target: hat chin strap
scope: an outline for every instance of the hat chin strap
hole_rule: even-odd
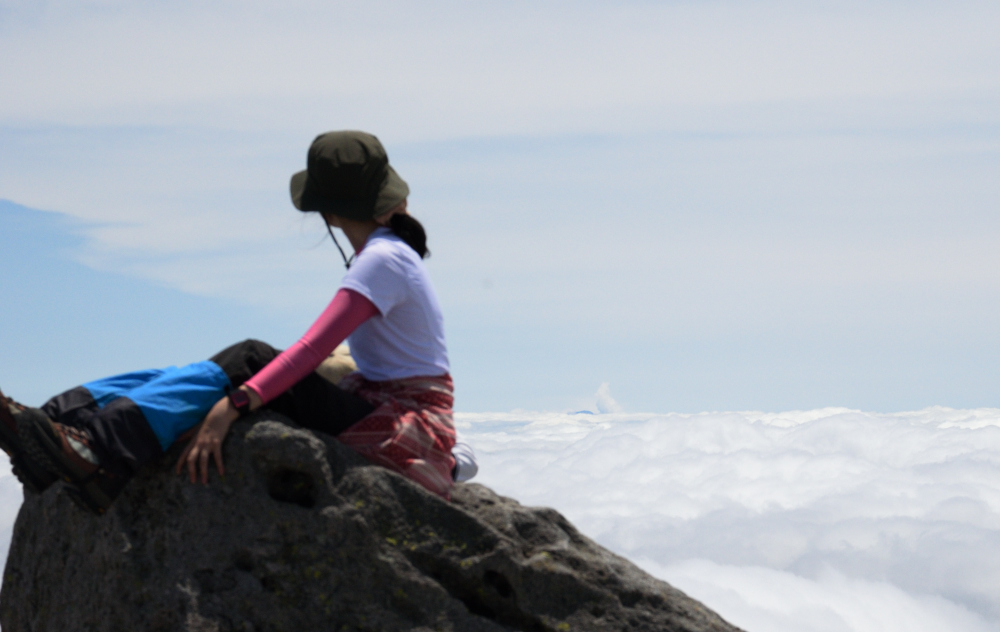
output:
[[[331,227],[327,222],[326,226],[329,234],[334,243],[338,249],[344,261],[345,267],[349,271],[351,264],[355,259],[356,253],[352,255],[349,259],[340,245],[333,232]]]

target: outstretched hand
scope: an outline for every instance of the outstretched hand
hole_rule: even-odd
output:
[[[214,458],[219,475],[224,476],[224,467],[222,455],[222,445],[231,425],[239,416],[239,412],[233,407],[228,398],[224,397],[215,404],[201,423],[195,427],[196,432],[182,453],[175,467],[175,472],[180,475],[186,463],[191,483],[196,483],[199,473],[202,484],[207,484],[210,458]]]

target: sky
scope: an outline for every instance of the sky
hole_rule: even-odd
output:
[[[28,404],[108,373],[196,361],[248,336],[286,347],[304,332],[338,287],[343,267],[320,222],[293,209],[287,187],[315,135],[335,128],[375,132],[411,191],[409,208],[427,227],[432,255],[427,263],[443,308],[460,426],[481,455],[481,481],[528,504],[554,505],[593,538],[699,598],[751,632],[996,629],[1000,620],[996,473],[1000,331],[1000,4],[984,1],[797,1],[449,2],[0,0],[0,388]],[[19,486],[6,474],[0,480],[0,541],[17,513]]]
[[[410,209],[429,229],[430,269],[442,301],[459,405],[468,411],[581,408],[607,382],[626,411],[785,410],[840,406],[883,411],[996,405],[998,282],[1000,112],[1000,6],[986,2],[621,2],[427,2],[28,2],[0,0],[0,198],[10,204],[61,215],[57,226],[38,221],[63,261],[159,293],[157,300],[124,294],[101,305],[121,337],[144,337],[139,300],[159,301],[157,321],[171,341],[217,333],[214,344],[174,344],[177,354],[120,351],[112,364],[124,371],[158,361],[189,362],[248,334],[282,347],[294,341],[335,292],[342,270],[319,222],[292,209],[286,189],[313,136],[328,129],[357,128],[376,132],[411,189]],[[47,278],[30,267],[4,279],[5,292],[38,307],[35,332],[58,330],[81,342],[94,336],[91,323],[78,322]],[[66,379],[114,370],[96,351],[65,360]],[[227,314],[227,330],[184,307],[191,300]],[[0,253],[3,271],[25,256],[16,246]],[[24,371],[3,365],[0,380],[20,379]],[[29,395],[43,399],[47,384],[41,377]]]

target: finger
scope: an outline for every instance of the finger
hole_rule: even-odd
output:
[[[219,441],[214,447],[213,453],[217,467],[217,470],[220,476],[224,476],[224,468],[222,456],[222,445]]]
[[[188,471],[191,484],[196,482],[196,471],[197,461],[199,450],[197,446],[192,449],[192,450],[187,459],[188,463]]]
[[[208,449],[202,448],[199,457],[199,463],[201,474],[201,479],[203,484],[207,484],[208,480],[209,462],[209,458],[211,454]]]
[[[183,465],[191,451],[195,442],[191,441],[193,442],[189,442],[182,452],[176,464],[175,469],[175,473],[179,475],[182,471]]]

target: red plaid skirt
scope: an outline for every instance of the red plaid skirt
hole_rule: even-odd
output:
[[[358,372],[343,377],[338,386],[361,397],[376,407],[374,411],[339,435],[338,440],[373,462],[398,472],[444,498],[449,499],[455,461],[451,451],[456,437],[453,421],[453,383],[450,375],[431,377],[417,377],[376,382],[367,380]]]

